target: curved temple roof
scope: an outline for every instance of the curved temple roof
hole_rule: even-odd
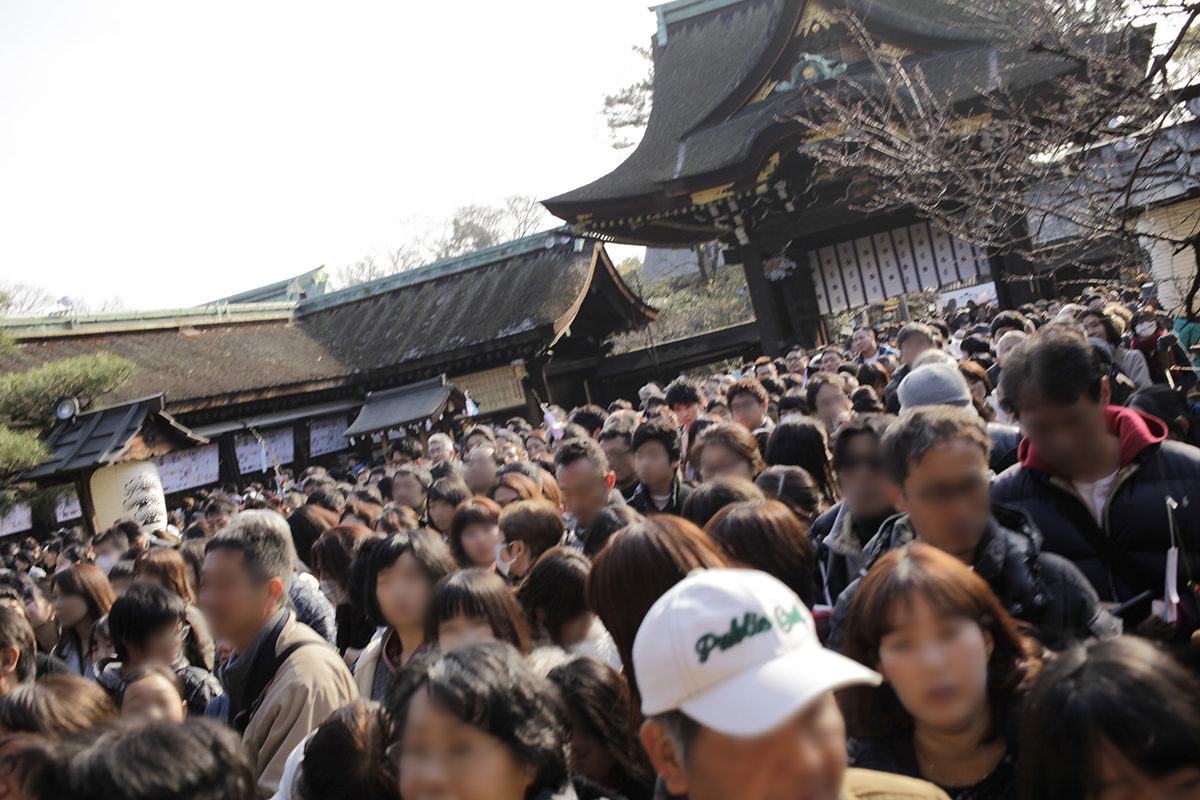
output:
[[[806,87],[777,91],[779,80],[795,62],[812,22],[833,20],[830,9],[851,10],[873,36],[906,58],[921,61],[931,82],[939,82],[959,100],[976,96],[978,86],[1001,84],[1011,88],[1032,86],[1075,67],[1059,58],[1010,46],[1028,1],[987,2],[974,9],[954,0],[751,0],[680,0],[658,7],[660,29],[654,44],[653,107],[643,139],[623,164],[594,182],[544,201],[551,212],[584,230],[638,243],[678,245],[712,239],[713,227],[683,219],[663,219],[702,207],[707,200],[764,190],[790,147],[800,142],[804,131],[791,117],[806,104]],[[848,72],[869,86],[874,72],[866,61]]]

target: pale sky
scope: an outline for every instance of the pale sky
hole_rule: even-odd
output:
[[[373,251],[402,243],[418,221],[442,219],[460,204],[498,202],[508,195],[553,196],[605,174],[629,154],[612,149],[600,110],[604,95],[637,79],[646,69],[631,47],[647,44],[656,29],[648,0],[519,0],[266,2],[237,0],[115,2],[107,0],[2,0],[0,9],[0,279],[36,283],[55,293],[96,301],[119,295],[131,308],[180,308],[289,277],[324,264],[332,271]]]

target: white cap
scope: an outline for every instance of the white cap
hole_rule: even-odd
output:
[[[644,714],[650,716],[678,709],[704,726],[730,736],[751,737],[772,731],[826,692],[852,685],[878,685],[882,679],[876,672],[821,646],[811,614],[797,595],[775,578],[758,570],[712,569],[693,573],[671,589],[653,605],[638,630],[633,649],[633,660]]]

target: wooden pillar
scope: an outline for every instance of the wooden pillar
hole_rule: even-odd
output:
[[[744,270],[752,304],[755,312],[763,354],[773,357],[781,355],[785,338],[781,323],[780,313],[775,300],[777,294],[765,277],[761,252],[752,245],[742,249]]]
[[[95,537],[101,532],[98,527],[98,521],[96,515],[94,501],[90,485],[91,475],[94,470],[76,474],[75,481],[76,494],[80,504],[82,521],[83,519],[88,533]]]
[[[1012,249],[1001,252],[993,249],[989,256],[998,303],[1001,309],[1015,309],[1021,305],[1038,299],[1042,292],[1041,281],[1032,279],[1010,280],[1011,276],[1033,274],[1035,270],[1030,262]],[[1027,222],[1023,217],[1016,217],[1008,227],[1012,248],[1029,251],[1030,246],[1030,234]]]
[[[815,284],[806,253],[796,250],[787,254],[796,264],[795,270],[782,282],[786,284],[786,310],[789,316],[787,326],[796,342],[785,342],[786,346],[796,343],[810,349],[825,343],[826,339],[823,321],[818,304]]]

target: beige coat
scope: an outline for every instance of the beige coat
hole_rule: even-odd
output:
[[[263,701],[253,716],[242,737],[243,743],[259,777],[258,788],[263,797],[271,797],[278,789],[286,760],[291,752],[308,734],[322,723],[337,709],[357,699],[359,695],[353,677],[336,651],[318,635],[290,614],[276,642],[276,654],[301,640],[316,642],[294,651],[281,666],[265,689]]]

